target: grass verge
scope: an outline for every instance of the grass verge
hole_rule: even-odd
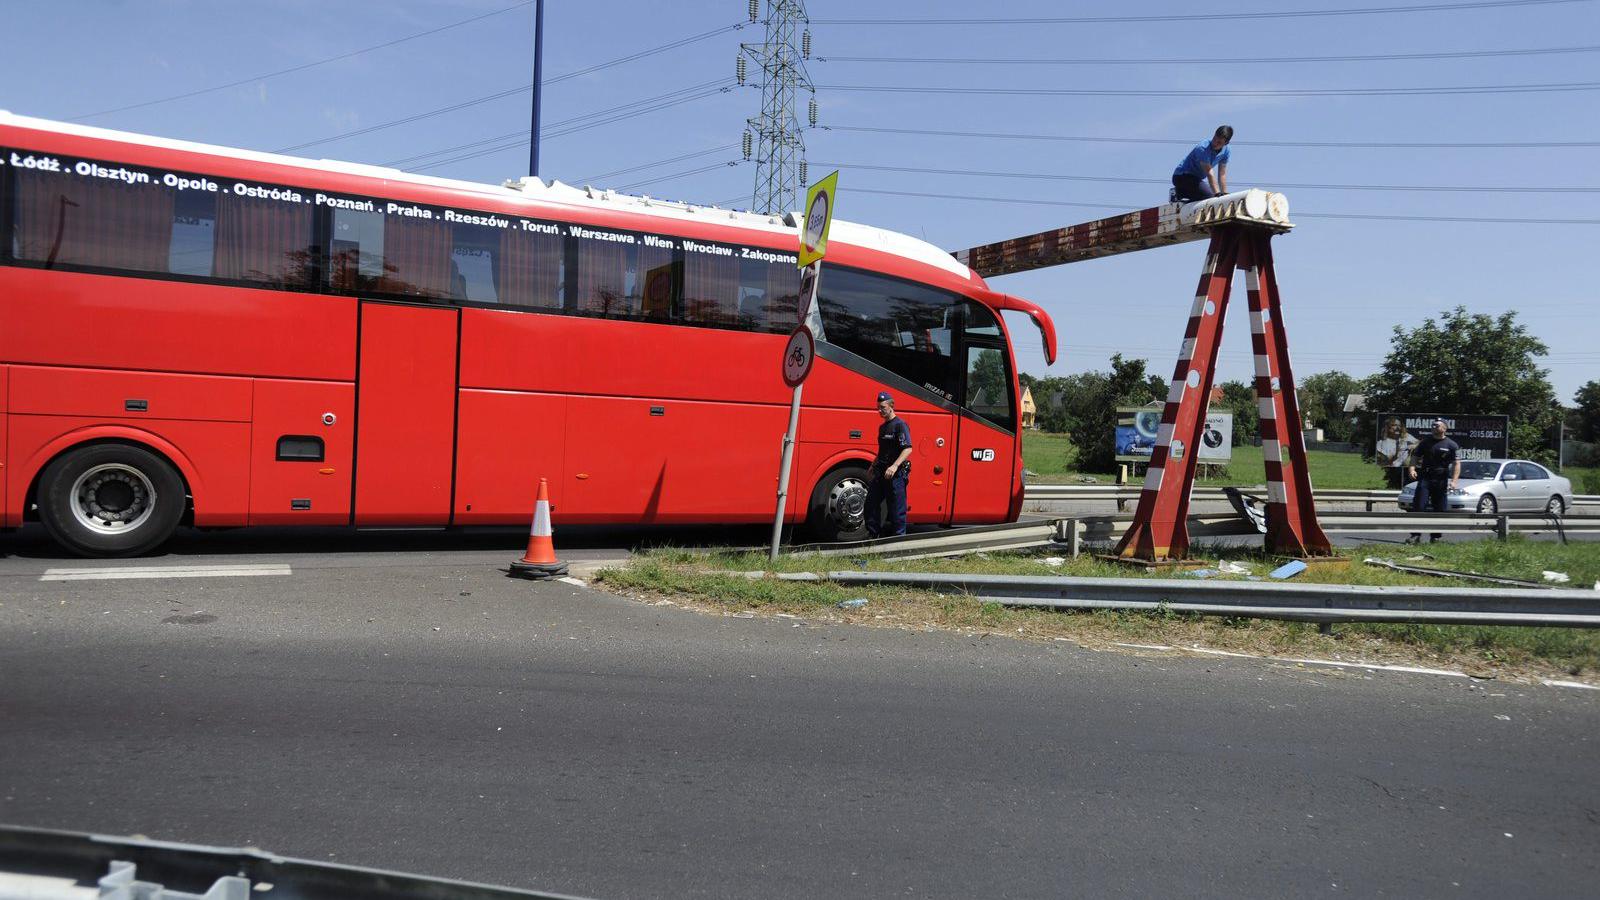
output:
[[[746,577],[743,572],[768,569],[764,554],[663,550],[636,557],[627,567],[603,570],[596,579],[611,590],[672,601],[701,610],[790,616],[889,627],[1062,640],[1105,649],[1119,643],[1192,646],[1268,655],[1286,655],[1457,668],[1482,677],[1575,678],[1600,683],[1600,630],[1385,624],[1341,624],[1325,636],[1313,624],[1155,612],[1108,611],[1072,612],[1011,608],[956,595],[876,586],[844,586],[829,582],[794,582]],[[1567,572],[1574,587],[1588,587],[1600,579],[1600,545],[1538,543],[1515,537],[1511,541],[1429,545],[1426,549],[1380,545],[1345,550],[1351,564],[1314,567],[1298,580],[1340,584],[1449,586],[1457,582],[1365,566],[1359,560],[1369,555],[1407,564],[1538,580],[1544,570]],[[904,561],[795,556],[779,560],[778,571],[821,571],[836,569],[1120,577],[1173,577],[1171,572],[1148,574],[1087,556],[1065,561],[1043,554],[994,554],[943,560]],[[1194,555],[1211,560],[1230,560],[1262,575],[1277,563],[1257,550],[1200,548]],[[837,603],[860,597],[869,602],[859,609],[838,609]]]
[[[1037,475],[1036,481],[1040,483],[1076,482],[1080,476],[1090,477],[1102,483],[1110,483],[1114,478],[1108,474],[1082,473],[1076,466],[1076,452],[1066,435],[1025,430],[1023,434],[1023,455],[1025,468]],[[1312,450],[1308,454],[1308,464],[1313,482],[1316,486],[1332,489],[1381,489],[1385,487],[1383,471],[1376,466],[1362,460],[1359,454]],[[1261,447],[1253,446],[1232,447],[1232,458],[1227,466],[1206,465],[1198,483],[1216,486],[1261,484],[1264,478],[1264,466]]]

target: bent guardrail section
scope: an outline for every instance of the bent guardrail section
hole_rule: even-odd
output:
[[[1600,627],[1600,591],[1507,588],[1488,589],[1197,581],[1184,579],[1098,578],[883,572],[832,571],[822,575],[777,576],[801,580],[823,578],[842,584],[873,584],[926,589],[1015,606],[1079,610],[1098,609],[1168,610],[1203,614],[1320,622],[1389,622],[1441,624],[1582,627]]]

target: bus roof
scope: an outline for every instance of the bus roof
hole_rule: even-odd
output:
[[[193,142],[18,115],[0,109],[0,126],[9,126],[271,164],[298,167],[420,185],[487,196],[514,203],[532,200],[547,204],[594,209],[605,209],[794,235],[797,231],[800,214],[769,215],[720,207],[627,194],[589,186],[577,187],[558,181],[527,177],[512,179],[499,186],[413,173],[388,167],[330,159],[314,159]],[[944,250],[912,236],[854,222],[834,220],[830,234],[830,241],[882,252],[941,269],[964,280],[982,283],[971,269]]]

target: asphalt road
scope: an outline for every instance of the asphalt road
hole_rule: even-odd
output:
[[[218,844],[251,844],[285,854],[601,897],[1038,896],[1593,896],[1600,871],[1600,703],[1597,692],[1240,660],[1154,657],[1000,638],[695,614],[558,583],[527,584],[501,574],[519,541],[508,534],[485,537],[193,536],[167,556],[131,561],[60,560],[32,537],[1,543],[0,648],[0,822]],[[49,569],[146,569],[152,566],[226,566],[287,573],[161,579],[41,580]],[[604,556],[613,546],[567,550],[569,558]]]

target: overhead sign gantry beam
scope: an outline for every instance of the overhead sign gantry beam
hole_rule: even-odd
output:
[[[1218,225],[1233,223],[1264,227],[1281,234],[1294,227],[1288,220],[1288,202],[1284,194],[1252,189],[1186,204],[1170,203],[1134,212],[953,252],[955,258],[985,278],[1203,239]]]

